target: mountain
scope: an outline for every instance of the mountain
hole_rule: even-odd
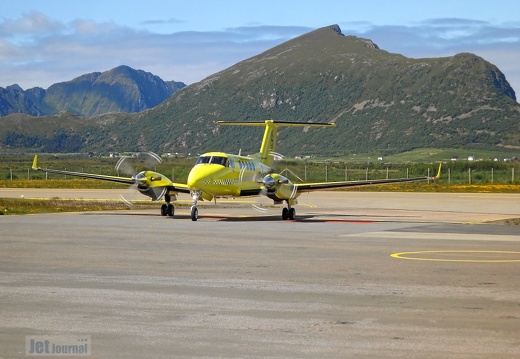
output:
[[[12,85],[4,89],[0,87],[0,116],[6,115],[10,113],[25,113],[37,116],[43,115],[39,108],[42,101],[45,95],[45,90],[37,87],[25,91],[18,85]]]
[[[136,114],[110,114],[92,118],[82,125],[72,118],[70,127],[65,116],[40,119],[35,132],[27,131],[25,121],[35,123],[35,119],[9,118],[2,119],[9,131],[0,128],[0,147],[29,147],[42,150],[62,147],[44,145],[59,140],[77,144],[76,149],[82,151],[133,150],[152,150],[162,152],[198,152],[215,149],[247,153],[257,151],[262,134],[257,128],[220,128],[215,125],[216,120],[257,121],[272,118],[277,120],[335,122],[336,129],[283,129],[279,135],[279,152],[287,155],[306,154],[340,154],[364,152],[395,153],[425,147],[494,149],[507,147],[520,149],[520,106],[511,87],[498,67],[475,55],[464,53],[449,57],[414,59],[382,50],[370,40],[342,34],[339,26],[333,25],[310,32],[236,64],[201,81],[184,88],[151,110]]]
[[[377,150],[385,153],[404,151],[422,147],[473,147],[520,146],[520,106],[516,101],[515,93],[498,68],[478,56],[466,53],[444,58],[413,59],[382,50],[370,40],[342,34],[338,26],[330,26],[305,34],[228,68],[186,88],[141,118],[140,124],[150,132],[156,122],[161,123],[161,133],[153,139],[164,144],[161,149],[196,148],[216,148],[222,144],[235,151],[241,148],[250,152],[256,150],[260,134],[255,129],[215,128],[215,120],[261,120],[269,118],[293,121],[332,121],[337,123],[337,129],[313,129],[303,133],[291,128],[283,130],[279,138],[281,154],[306,154],[324,151],[328,153],[367,152]],[[172,122],[172,113],[177,114]]]
[[[172,81],[167,82],[148,72],[133,69],[127,66],[119,66],[109,71],[92,73],[83,75],[70,81],[54,84],[47,89],[35,88],[25,91],[17,85],[10,86],[5,89],[0,88],[0,115],[4,116],[10,113],[25,113],[35,116],[42,116],[54,114],[64,111],[83,116],[93,116],[111,112],[139,112],[157,105],[169,97],[176,91],[186,86],[184,83]]]

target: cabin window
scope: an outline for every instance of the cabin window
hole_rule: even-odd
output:
[[[220,156],[201,156],[197,159],[196,164],[217,164],[226,167],[228,166],[228,160],[226,157]]]
[[[211,158],[211,156],[201,156],[197,159],[196,164],[206,164],[210,162]]]
[[[228,160],[226,157],[218,156],[212,156],[211,160],[210,161],[211,164],[217,164],[221,165],[225,167],[227,167]]]

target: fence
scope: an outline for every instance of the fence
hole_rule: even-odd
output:
[[[317,162],[290,161],[279,163],[276,170],[295,182],[319,182],[355,180],[417,177],[426,175],[435,176],[439,164],[385,164],[381,163],[373,164],[363,164],[335,162]],[[443,164],[439,182],[447,184],[520,184],[520,163],[515,162],[507,163],[496,163],[492,162],[484,163],[467,163],[462,164],[447,163]],[[73,179],[69,176],[46,173],[24,168],[2,166],[0,170],[0,180],[35,179]],[[193,165],[191,162],[180,166],[173,163],[165,163],[149,168],[164,174],[177,182],[186,182],[189,171]],[[132,176],[127,173],[118,173],[112,164],[104,164],[100,165],[75,167],[74,166],[62,167],[58,165],[50,166],[50,168],[107,175]],[[134,167],[134,174],[146,168]]]
[[[429,175],[435,176],[438,169],[438,164],[414,164],[410,165],[400,164],[363,164],[341,163],[309,163],[298,166],[287,166],[286,176],[294,181],[299,180],[306,182],[357,180],[401,178],[417,177]],[[448,163],[443,165],[439,182],[456,185],[461,184],[520,184],[520,163],[498,164],[485,166],[481,164],[473,166],[467,165],[455,165]]]

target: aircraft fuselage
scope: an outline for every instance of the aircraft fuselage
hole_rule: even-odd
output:
[[[273,172],[271,168],[250,157],[228,154],[220,152],[209,152],[200,156],[189,174],[187,183],[190,191],[201,191],[202,198],[209,200],[215,197],[256,195],[260,193],[263,179],[265,175]]]

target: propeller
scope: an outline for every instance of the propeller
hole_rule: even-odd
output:
[[[280,174],[272,173],[265,176],[263,180],[263,186],[267,193],[265,194],[270,198],[275,200],[280,199],[292,199],[296,198],[296,186],[286,177]]]
[[[134,156],[124,156],[120,158],[115,166],[115,169],[119,175],[121,173],[132,176],[135,181],[135,183],[128,188],[125,194],[120,194],[120,199],[128,206],[133,206],[132,199],[135,198],[136,189],[142,192],[147,186],[150,180],[151,181],[157,180],[157,178],[147,176],[146,171],[157,166],[158,164],[162,163],[161,157],[152,151],[144,153],[144,159],[141,154]],[[166,188],[164,188],[160,194],[156,194],[158,201],[166,194]],[[138,168],[144,168],[143,171],[138,172]]]
[[[262,174],[259,180],[256,181],[262,185],[260,196],[277,202],[287,199],[293,199],[297,197],[296,188],[289,177],[292,177],[299,181],[304,182],[298,175],[288,168],[286,166],[285,169],[278,173],[273,169],[268,173]],[[270,155],[274,157],[275,163],[272,167],[276,168],[284,156],[278,153],[272,152]],[[264,212],[268,210],[261,205],[255,204],[252,207],[257,211]]]

